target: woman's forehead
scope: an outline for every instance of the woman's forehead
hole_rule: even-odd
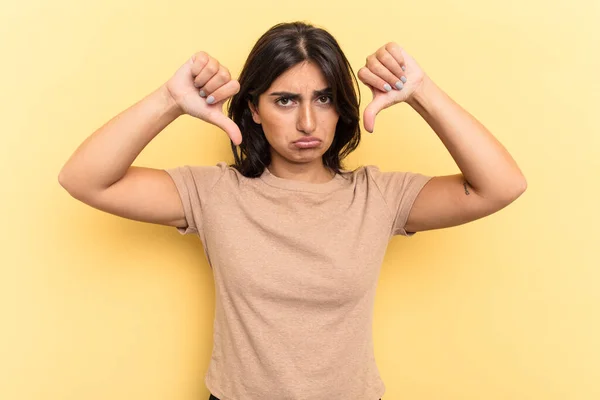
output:
[[[327,81],[321,69],[315,64],[311,62],[304,62],[291,67],[275,79],[268,90],[269,92],[274,91],[283,91],[297,93],[311,92],[315,91],[322,90],[329,86]]]

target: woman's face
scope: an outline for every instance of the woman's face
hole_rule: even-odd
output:
[[[282,162],[300,163],[317,162],[322,166],[322,156],[330,146],[333,140],[339,116],[332,102],[331,91],[319,67],[310,62],[303,62],[289,69],[278,77],[266,91],[260,95],[257,109],[250,105],[255,123],[261,124],[265,135],[271,146],[271,162]],[[309,142],[301,143],[297,140],[315,138]]]

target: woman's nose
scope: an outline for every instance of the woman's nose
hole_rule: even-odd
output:
[[[316,121],[314,111],[310,105],[303,105],[299,110],[297,125],[297,130],[307,133],[311,133],[315,130],[316,126]]]

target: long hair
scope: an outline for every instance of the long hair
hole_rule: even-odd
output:
[[[324,166],[339,174],[343,166],[342,160],[359,146],[361,136],[359,118],[360,94],[357,81],[349,62],[334,37],[326,31],[303,22],[278,23],[261,36],[252,49],[239,76],[240,91],[232,97],[228,109],[228,115],[240,128],[242,135],[242,142],[239,146],[239,155],[235,144],[231,143],[235,161],[232,166],[246,177],[259,177],[271,161],[270,145],[265,136],[261,125],[254,122],[248,101],[257,107],[259,96],[267,90],[276,78],[290,68],[304,61],[311,61],[319,67],[332,91],[332,101],[339,116],[334,138],[328,150],[322,155]]]

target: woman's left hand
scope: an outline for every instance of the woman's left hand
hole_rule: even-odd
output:
[[[358,78],[371,89],[374,98],[364,111],[363,121],[364,127],[368,132],[373,132],[375,117],[380,111],[397,103],[409,101],[420,88],[426,77],[425,73],[413,58],[398,44],[390,42],[367,57],[365,66],[358,71]]]

